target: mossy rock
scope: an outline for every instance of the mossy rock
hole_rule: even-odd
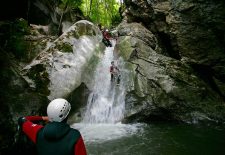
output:
[[[6,43],[5,47],[7,51],[11,51],[16,57],[16,58],[26,60],[27,58],[28,52],[27,52],[29,48],[29,44],[24,40],[24,35],[29,34],[30,30],[29,26],[26,20],[22,19],[18,19],[13,22],[9,24],[8,34],[7,32],[5,32],[3,33],[7,36],[3,37],[7,40]]]
[[[50,93],[49,88],[48,90],[48,85],[50,81],[49,78],[49,76],[43,65],[44,64],[39,64],[33,67],[32,68],[32,69],[28,74],[29,77],[35,81],[36,87],[36,91],[37,91],[44,95],[48,96]]]
[[[61,52],[68,53],[72,53],[73,52],[73,48],[71,44],[64,42],[66,43],[60,44],[59,43],[58,48]]]

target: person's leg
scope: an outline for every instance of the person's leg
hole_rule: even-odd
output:
[[[117,84],[120,84],[120,75],[118,75],[117,80]]]
[[[108,46],[112,47],[112,45],[109,39],[106,39],[107,43]]]
[[[111,82],[113,82],[114,77],[112,73],[111,76]]]
[[[108,43],[106,39],[104,38],[103,37],[102,41],[105,45],[106,46],[108,47]]]

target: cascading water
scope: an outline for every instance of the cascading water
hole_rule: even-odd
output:
[[[113,59],[113,48],[106,48],[104,57],[102,59],[97,67],[93,81],[94,83],[94,87],[88,99],[87,109],[84,118],[83,122],[88,123],[115,123],[119,121],[123,118],[124,106],[124,102],[125,90],[123,86],[121,81],[120,85],[115,85],[115,83],[110,81],[110,77],[109,68]]]
[[[89,87],[93,89],[89,97],[85,115],[82,122],[71,125],[80,131],[83,138],[89,155],[138,155],[161,154],[171,154],[175,155],[186,154],[225,154],[225,139],[220,137],[225,137],[225,127],[213,126],[194,126],[183,124],[169,124],[164,122],[152,123],[148,125],[144,124],[123,124],[119,122],[123,118],[124,112],[125,104],[125,85],[134,86],[133,77],[129,77],[129,70],[124,69],[123,61],[120,59],[116,61],[121,71],[121,82],[119,86],[110,83],[110,78],[109,69],[110,63],[113,59],[113,53],[114,47],[106,48],[104,55],[99,62],[99,58],[103,55],[100,46],[96,46],[102,39],[101,33],[94,24],[87,21],[80,21],[76,23],[56,41],[46,48],[46,50],[38,56],[36,60],[26,67],[25,70],[30,70],[32,74],[36,73],[35,66],[37,65],[46,67],[46,71],[49,75],[50,81],[49,89],[51,92],[49,99],[55,98],[57,96],[63,96],[69,93],[83,81],[88,81]],[[73,52],[65,52],[62,45],[73,45]],[[98,63],[94,76],[92,70],[88,67],[95,65],[96,61]],[[32,83],[32,80],[27,77],[28,83]],[[92,84],[90,84],[90,78],[92,78]],[[113,41],[113,46],[116,44]],[[129,87],[126,87],[128,91]],[[33,86],[35,87],[35,82]]]
[[[183,154],[224,154],[225,151],[224,146],[225,142],[224,138],[225,128],[219,129],[197,127],[183,124],[169,124],[165,123],[159,124],[123,124],[119,122],[123,117],[125,100],[125,86],[129,80],[129,71],[123,68],[123,60],[116,61],[121,71],[121,82],[119,86],[111,84],[109,70],[110,63],[113,59],[113,47],[111,48],[106,48],[105,54],[99,63],[95,72],[93,79],[94,86],[88,100],[88,104],[86,108],[86,112],[82,122],[73,124],[72,126],[80,131],[82,135],[89,155],[138,155],[161,154],[172,154],[176,155]]]
[[[121,76],[121,80],[119,85],[116,85],[116,83],[110,81],[111,76],[109,70],[111,63],[113,59],[113,52],[115,44],[113,40],[113,47],[107,47],[102,58],[97,67],[93,79],[94,86],[92,92],[89,96],[85,114],[84,114],[82,122],[73,124],[72,127],[79,129],[83,136],[86,143],[99,141],[98,142],[114,139],[125,136],[125,135],[134,133],[137,129],[137,125],[129,125],[121,124],[120,122],[124,115],[125,103],[125,83],[123,79],[125,79],[127,72],[123,67],[123,60],[121,59],[116,60],[116,63],[120,70]]]

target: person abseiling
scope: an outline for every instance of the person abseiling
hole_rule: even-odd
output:
[[[120,82],[120,76],[119,72],[120,72],[119,68],[115,65],[114,61],[111,62],[110,70],[111,78],[111,82],[115,81],[113,80],[118,80],[116,81],[118,85]]]
[[[112,42],[111,44],[110,39],[112,39],[112,38],[108,30],[109,29],[106,29],[102,31],[103,35],[103,42],[108,48],[108,46],[112,47]]]
[[[22,131],[27,135],[30,140],[36,144],[38,155],[87,155],[86,151],[82,136],[78,130],[72,128],[66,123],[71,107],[70,103],[66,100],[61,98],[57,98],[50,102],[47,108],[47,116],[32,116],[20,117],[18,120],[19,125],[22,127]],[[33,123],[38,121],[50,121],[45,126]]]

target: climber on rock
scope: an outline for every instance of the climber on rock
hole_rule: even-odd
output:
[[[103,35],[103,40],[102,40],[104,44],[108,47],[112,47],[112,42],[111,44],[110,39],[112,39],[111,35],[110,34],[108,29],[103,29],[102,33]]]
[[[111,82],[114,82],[116,80],[117,85],[119,85],[120,81],[120,72],[119,68],[115,65],[114,61],[111,62],[110,70],[111,78]]]

